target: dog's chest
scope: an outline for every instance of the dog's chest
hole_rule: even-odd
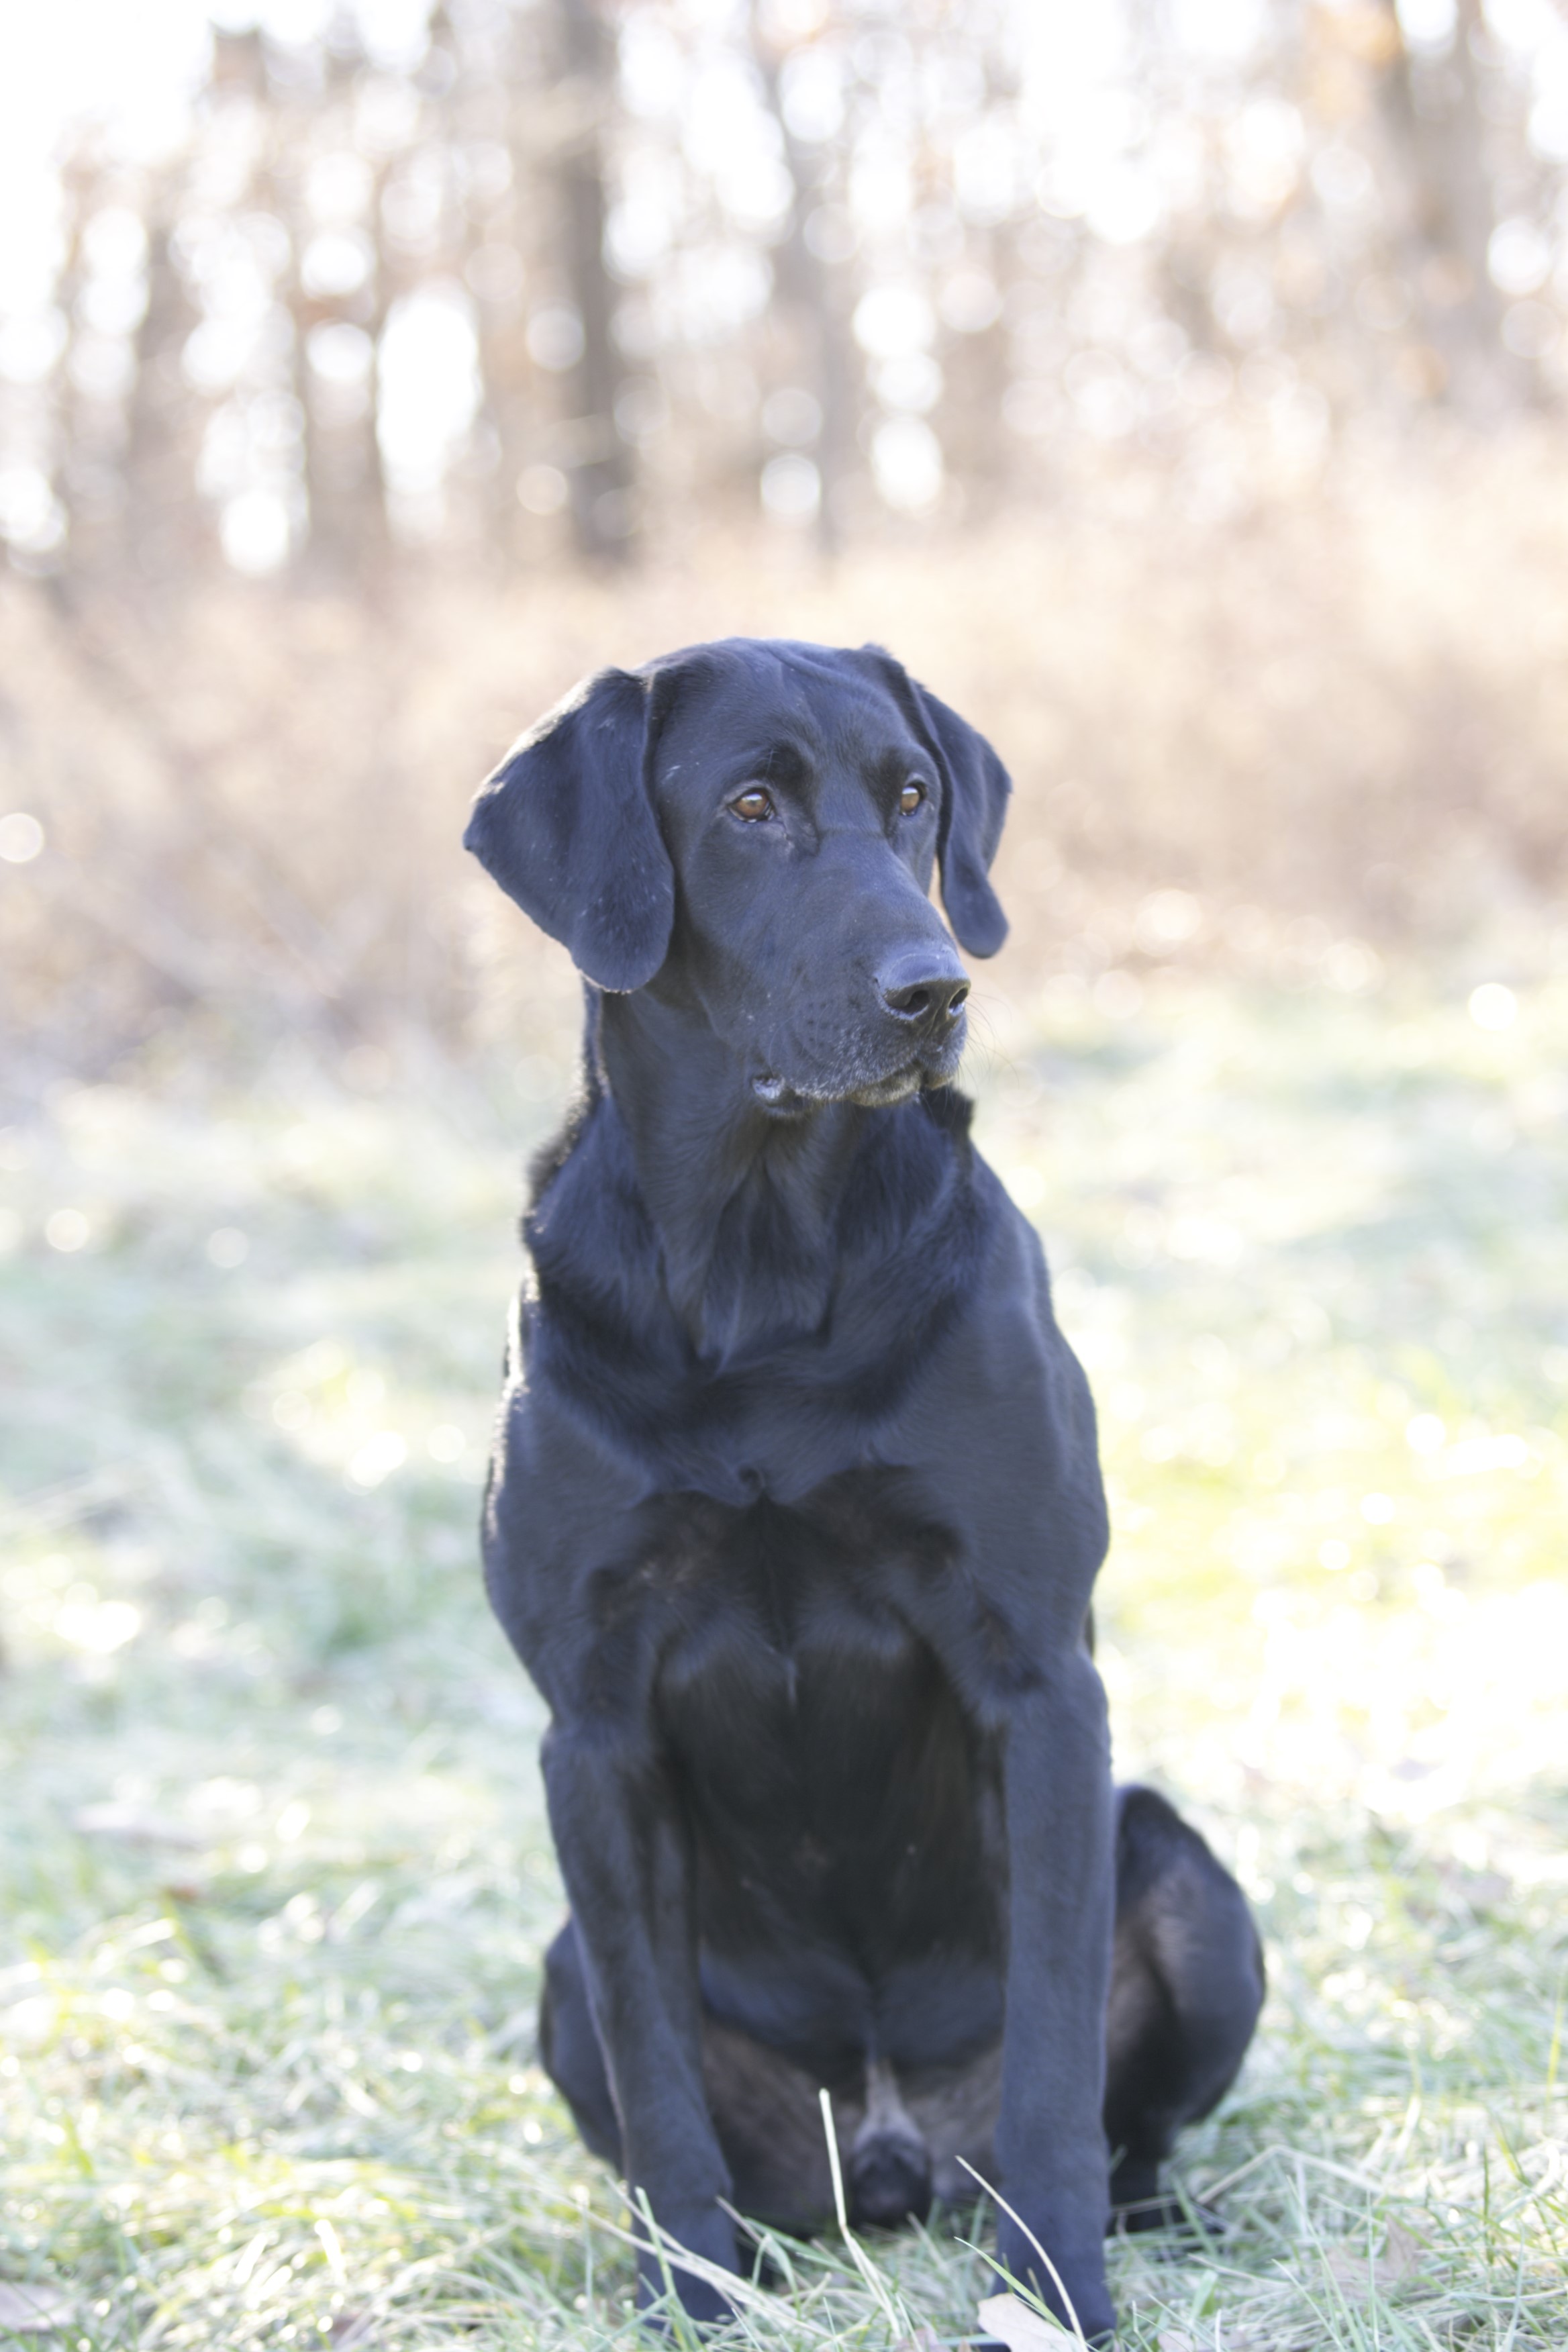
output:
[[[917,1528],[878,1513],[875,1481],[842,1481],[795,1510],[766,1505],[711,1517],[705,1545],[686,1539],[666,1591],[656,1695],[658,1718],[699,1848],[705,1936],[750,1943],[764,1915],[781,1916],[839,1946],[874,1976],[878,1948],[919,1948],[947,1934],[973,1888],[976,1923],[992,1778],[982,1744],[934,1651],[914,1629],[905,1607],[911,1587],[934,1568]]]
[[[782,1725],[840,1706],[843,1683],[890,1696],[921,1678],[922,1647],[910,1627],[907,1597],[910,1581],[930,1571],[942,1535],[881,1508],[877,1475],[848,1474],[787,1507],[764,1498],[739,1508],[710,1503],[699,1509],[675,1508],[642,1565],[640,1578],[658,1647],[657,1704],[667,1725],[696,1738],[707,1718],[727,1717],[737,1703],[750,1709],[749,1723]]]

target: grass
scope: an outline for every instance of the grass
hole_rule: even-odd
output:
[[[616,2184],[579,2148],[531,2054],[537,1956],[561,1905],[534,1769],[541,1713],[483,1608],[472,1537],[512,1252],[517,1163],[565,1085],[552,1036],[514,1069],[462,1076],[411,1059],[373,1095],[282,1060],[226,1100],[136,1087],[66,1089],[0,1137],[7,1191],[0,1347],[10,1399],[1,1436],[0,1885],[1,2342],[79,2348],[629,2344],[629,2270]],[[1255,2054],[1223,2112],[1183,2143],[1180,2183],[1224,2208],[1227,2234],[1198,2250],[1148,2240],[1112,2252],[1131,2352],[1560,2347],[1568,2337],[1568,2101],[1561,2067],[1568,1973],[1568,1590],[1560,1575],[1568,1427],[1568,982],[1521,985],[1510,1025],[1482,1028],[1441,975],[1394,975],[1372,992],[1248,991],[1173,972],[1096,994],[1063,979],[1014,1005],[993,993],[973,1065],[983,1142],[1047,1232],[1063,1318],[1096,1380],[1117,1532],[1099,1615],[1120,1760],[1186,1802],[1248,1884],[1268,1937],[1272,1994]],[[958,2340],[991,2288],[980,2213],[874,2245],[863,2267],[837,2242],[778,2251],[787,2284],[748,2301],[735,2339],[776,2352]],[[24,2284],[51,2326],[16,2328]]]

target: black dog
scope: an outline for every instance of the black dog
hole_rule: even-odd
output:
[[[479,798],[466,840],[502,887],[569,950],[589,983],[583,1098],[536,1170],[525,1235],[534,1271],[518,1308],[484,1523],[487,1581],[498,1615],[552,1709],[544,1778],[573,1916],[549,1955],[542,2051],[590,2147],[620,2164],[669,2239],[729,2273],[738,2266],[730,2205],[799,2231],[832,2211],[817,2086],[829,2089],[855,2215],[886,2223],[973,2189],[961,2156],[1000,2189],[999,2259],[1063,2309],[1042,2245],[1089,2336],[1114,2327],[1102,2257],[1110,2206],[1146,2204],[1178,2125],[1208,2110],[1235,2075],[1261,2002],[1261,1956],[1241,1893],[1196,1834],[1149,1790],[1111,1791],[1105,1701],[1090,1654],[1089,1593],[1108,1538],[1090,1399],[1057,1324],[1037,1237],[969,1142],[970,1104],[950,1087],[963,1046],[966,976],[927,897],[934,861],[958,941],[988,956],[1006,929],[987,878],[1010,785],[990,746],[884,653],[732,640],[595,678],[509,753]],[[698,2318],[722,2315],[723,2294],[678,2269],[680,2299]],[[641,2262],[645,2300],[662,2287],[652,2253]]]

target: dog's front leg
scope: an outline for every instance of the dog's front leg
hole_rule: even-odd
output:
[[[663,2235],[725,2270],[736,2269],[734,2228],[718,2201],[731,2194],[731,2182],[708,2109],[701,2075],[700,2000],[688,1847],[678,1815],[654,1760],[616,1734],[557,1724],[545,1740],[543,1768],[552,1826],[584,1953],[589,1994],[622,2132],[624,2168],[629,2189],[643,2192]],[[681,2305],[699,2320],[722,2317],[730,2306],[716,2287],[671,2263]],[[639,2301],[647,2304],[666,2291],[664,2266],[656,2249],[638,2254]]]
[[[1039,1684],[1015,1697],[1007,1712],[1003,1766],[1009,1879],[1009,1929],[1001,2108],[996,2143],[1003,2194],[1020,2218],[999,2217],[998,2253],[1016,2278],[1033,2281],[1047,2303],[1066,2319],[1062,2295],[1030,2241],[1037,2240],[1064,2283],[1079,2323],[1089,2340],[1112,2334],[1115,2315],[1105,2282],[1103,2241],[1109,2214],[1108,2153],[1101,2121],[1105,2077],[1105,2032],[1113,1914],[1112,1802],[1105,1697],[1092,1662],[1081,1652],[1058,1659]]]

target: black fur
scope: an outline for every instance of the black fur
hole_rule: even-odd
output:
[[[544,1777],[573,1916],[549,1955],[541,2048],[591,2147],[621,2165],[672,2241],[727,2270],[738,2261],[728,2201],[792,2229],[814,2228],[831,2208],[816,2093],[827,2087],[858,2218],[882,2224],[966,2189],[966,2156],[1017,2210],[998,2226],[1002,2261],[1031,2279],[1044,2243],[1091,2336],[1113,2326],[1101,2251],[1111,2196],[1149,2216],[1173,2131],[1214,2103],[1238,2066],[1262,1998],[1258,1945],[1236,1884],[1160,1798],[1111,1789],[1104,1701],[1087,1639],[1089,1595],[1107,1538],[1089,1392],[1055,1320],[1039,1241],[972,1146],[957,1069],[966,981],[926,895],[936,863],[959,940],[988,954],[1006,929],[987,878],[1009,788],[995,752],[885,654],[735,640],[595,681],[511,753],[482,794],[467,838],[502,886],[573,952],[591,983],[584,1094],[565,1137],[540,1161],[524,1233],[533,1271],[518,1307],[484,1526],[487,1581],[497,1613],[551,1707]],[[697,2317],[722,2313],[722,2294],[679,2273],[681,2296]]]

